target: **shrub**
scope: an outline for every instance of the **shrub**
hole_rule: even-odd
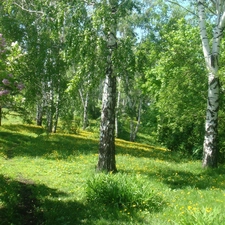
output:
[[[119,208],[128,208],[145,209],[153,211],[158,210],[163,201],[153,192],[153,191],[149,189],[148,184],[140,180],[136,177],[129,176],[121,173],[113,174],[106,174],[98,174],[93,178],[88,180],[87,185],[87,200],[93,203],[100,204],[107,206]]]

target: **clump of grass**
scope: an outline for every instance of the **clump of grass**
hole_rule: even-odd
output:
[[[162,204],[162,199],[158,197],[154,191],[150,189],[147,183],[137,178],[137,177],[121,173],[114,174],[110,174],[100,173],[102,174],[97,174],[92,178],[87,181],[87,200],[97,204],[102,204],[106,206],[118,208],[125,208],[144,209],[150,211],[155,211],[159,209]]]

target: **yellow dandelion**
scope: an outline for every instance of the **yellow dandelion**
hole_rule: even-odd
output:
[[[212,208],[208,208],[207,206],[206,211],[208,213],[212,211]]]

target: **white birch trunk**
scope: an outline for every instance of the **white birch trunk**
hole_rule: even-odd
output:
[[[89,95],[87,91],[85,98],[84,105],[83,120],[83,130],[85,130],[87,128],[88,124],[88,109]]]
[[[119,88],[118,92],[117,101],[116,109],[115,124],[115,137],[118,137],[119,133],[118,120],[119,111],[120,103],[120,98],[121,94],[120,87],[121,80],[119,77],[118,82],[118,87],[119,85],[118,89]]]
[[[140,125],[141,119],[141,113],[142,103],[142,99],[139,100],[138,110],[137,114],[138,114],[137,120],[136,123],[135,127],[134,124],[133,116],[131,116],[130,121],[130,141],[134,142],[136,138],[138,130]]]
[[[53,129],[53,133],[56,133],[57,129],[59,116],[60,109],[60,87],[58,91],[59,91],[59,93],[57,95],[57,100],[55,106],[55,111],[54,120]]]
[[[47,102],[46,119],[46,127],[48,132],[50,133],[52,132],[53,124],[53,114],[54,102],[54,98],[53,85],[51,80],[49,83],[48,81],[48,85]]]
[[[43,112],[43,104],[42,103],[38,103],[37,107],[36,118],[36,122],[37,126],[42,126],[42,122]],[[43,101],[42,99],[41,101]]]
[[[83,125],[82,129],[85,130],[87,128],[88,124],[88,107],[89,97],[89,93],[87,92],[84,99],[84,96],[81,89],[79,89],[79,92],[81,99],[83,107]]]
[[[218,122],[219,100],[219,76],[218,78],[219,63],[218,65],[220,50],[220,45],[221,39],[223,32],[225,20],[224,6],[225,2],[224,0],[213,1],[215,4],[216,13],[217,18],[214,30],[212,43],[212,47],[210,48],[209,40],[207,35],[206,24],[205,8],[206,2],[205,0],[199,0],[198,2],[199,24],[200,28],[200,32],[202,43],[203,51],[208,71],[208,94],[206,115],[205,128],[205,134],[203,148],[203,167],[217,167],[218,143]]]
[[[133,136],[133,141],[135,141],[137,134],[140,124],[141,120],[141,113],[142,109],[141,111],[142,107],[142,100],[141,98],[139,102],[138,113],[138,117],[136,125]]]
[[[116,34],[116,25],[115,10],[117,9],[113,3],[110,0],[108,4],[109,4],[112,10],[110,14],[111,18],[110,17],[111,23],[107,36],[107,45],[108,49],[106,74],[104,83],[102,101],[101,121],[100,130],[100,138],[99,153],[99,157],[97,167],[97,171],[115,172],[117,171],[116,167],[115,154],[115,118],[116,96],[116,77],[114,74],[114,68],[112,55],[117,45]]]

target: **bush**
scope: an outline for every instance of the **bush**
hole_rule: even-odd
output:
[[[151,190],[149,188],[147,183],[139,180],[135,177],[131,177],[127,175],[119,173],[115,174],[106,174],[98,174],[87,182],[87,200],[93,203],[102,204],[106,206],[120,208],[128,208],[145,209],[153,211],[158,210],[161,204],[162,204],[162,200]]]

